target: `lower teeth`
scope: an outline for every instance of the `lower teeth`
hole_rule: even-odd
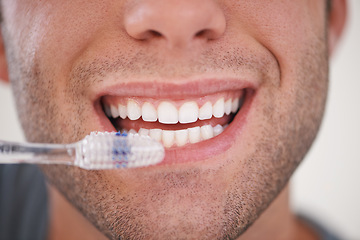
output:
[[[196,143],[205,140],[210,139],[222,133],[228,125],[221,126],[219,124],[213,127],[210,125],[206,125],[199,127],[200,126],[186,129],[178,130],[172,130],[152,129],[148,129],[142,128],[137,132],[131,128],[129,131],[123,131],[132,134],[138,134],[148,136],[155,140],[163,143],[164,147],[170,148],[171,147],[178,147],[183,146],[189,143]]]

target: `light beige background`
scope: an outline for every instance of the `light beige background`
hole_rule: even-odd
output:
[[[329,99],[325,118],[319,135],[309,154],[293,178],[292,185],[292,201],[294,210],[306,212],[343,236],[343,239],[360,239],[360,0],[350,0],[349,5],[349,16],[347,29],[339,47],[332,58],[330,74],[331,78]]]
[[[337,50],[331,64],[331,82],[329,98],[325,119],[320,133],[312,149],[301,166],[296,173],[292,181],[292,204],[294,211],[300,211],[314,218],[341,235],[345,239],[360,239],[360,45],[360,0],[350,0],[348,25],[340,46]],[[18,123],[10,90],[6,85],[0,83],[0,139],[21,141],[24,139]]]

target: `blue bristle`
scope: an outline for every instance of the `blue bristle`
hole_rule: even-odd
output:
[[[123,168],[127,167],[128,163],[128,156],[131,152],[130,146],[128,145],[127,141],[121,138],[118,138],[113,141],[112,155],[112,159],[114,163],[116,168]],[[126,133],[120,134],[122,133],[118,132],[117,131],[116,136],[127,136],[127,134]]]

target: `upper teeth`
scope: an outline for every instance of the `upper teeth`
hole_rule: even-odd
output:
[[[185,102],[178,108],[170,101],[161,101],[156,108],[151,102],[145,102],[141,105],[136,101],[132,99],[128,99],[126,105],[118,104],[118,106],[112,105],[105,105],[105,111],[108,116],[115,118],[120,117],[124,120],[127,116],[131,120],[136,120],[140,118],[147,122],[154,122],[158,121],[164,124],[175,124],[179,122],[184,124],[196,122],[198,119],[202,120],[211,119],[212,117],[219,118],[225,116],[223,115],[237,112],[240,106],[240,98],[237,97],[233,99],[231,98],[225,100],[225,97],[221,97],[213,104],[209,101],[204,104],[199,108],[199,105],[194,101],[189,101]]]

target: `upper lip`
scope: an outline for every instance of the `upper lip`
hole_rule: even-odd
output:
[[[138,97],[162,99],[170,99],[174,100],[179,99],[185,99],[188,97],[204,96],[220,92],[239,90],[248,88],[256,90],[261,85],[261,79],[249,79],[230,77],[225,77],[221,78],[203,78],[192,80],[173,80],[175,81],[168,80],[164,81],[160,80],[132,81],[121,81],[117,82],[112,80],[104,81],[106,86],[104,86],[94,94],[95,100],[107,95],[113,96],[134,97]],[[105,82],[111,83],[109,85]]]

